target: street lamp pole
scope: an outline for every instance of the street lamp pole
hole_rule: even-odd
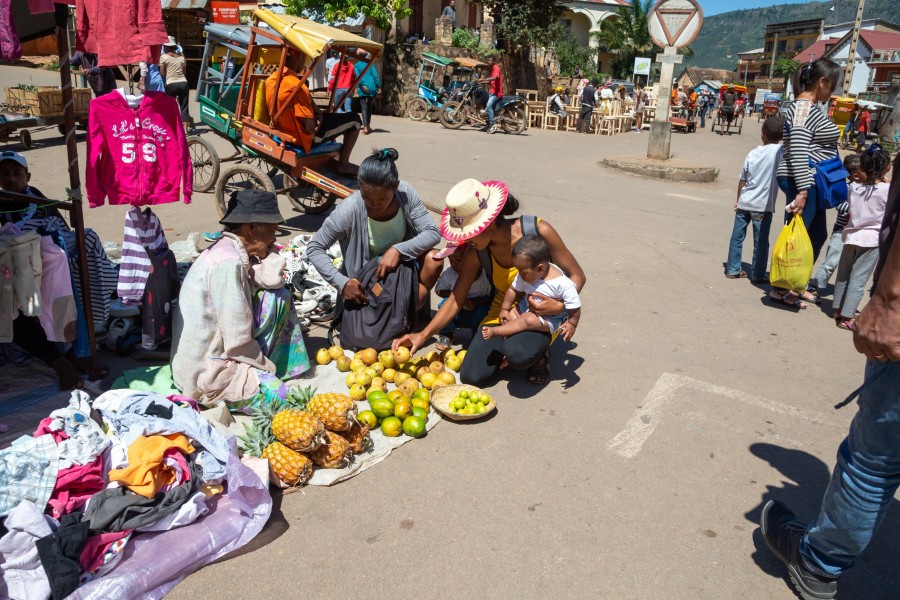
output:
[[[860,35],[861,26],[865,2],[865,0],[858,0],[857,12],[848,52],[847,64],[843,78],[842,90],[844,97],[848,95],[854,68],[857,47]]]

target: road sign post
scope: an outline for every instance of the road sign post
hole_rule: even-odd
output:
[[[662,64],[660,78],[660,84],[654,121],[651,123],[647,157],[653,159],[668,160],[671,152],[671,136],[670,111],[672,84],[674,77],[674,66],[682,62],[683,57],[677,53],[678,49],[689,45],[699,33],[702,23],[702,11],[696,0],[659,0],[648,15],[648,25],[650,34],[654,42],[665,50],[655,59]]]

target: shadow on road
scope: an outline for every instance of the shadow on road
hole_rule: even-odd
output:
[[[785,479],[780,487],[770,485],[758,505],[744,515],[754,526],[753,539],[756,550],[752,557],[761,570],[772,577],[787,579],[787,569],[772,553],[766,545],[758,528],[763,505],[771,499],[782,501],[794,511],[801,520],[812,520],[817,513],[831,476],[831,471],[825,463],[806,452],[765,443],[750,445],[750,452],[781,472]],[[900,587],[900,573],[896,566],[896,558],[900,552],[900,503],[896,499],[891,502],[890,509],[869,547],[858,560],[855,566],[840,578],[838,598],[876,600],[892,600],[897,598]]]
[[[227,561],[258,550],[277,540],[289,530],[290,524],[283,514],[281,508],[284,496],[283,493],[277,490],[273,490],[272,499],[273,503],[271,516],[260,533],[247,544],[234,552],[227,555],[211,564],[216,564]]]

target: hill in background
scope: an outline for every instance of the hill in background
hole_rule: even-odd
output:
[[[752,9],[739,10],[720,14],[705,18],[700,34],[691,47],[695,54],[685,65],[710,68],[735,69],[738,62],[737,52],[763,47],[766,25],[782,22],[821,18],[825,18],[827,25],[854,21],[857,8],[857,0],[837,0],[833,2],[812,2],[804,4],[791,4]],[[867,0],[864,12],[864,19],[877,18],[900,24],[900,0]],[[835,6],[833,13],[828,9]]]

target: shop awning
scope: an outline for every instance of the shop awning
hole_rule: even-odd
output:
[[[278,33],[289,43],[300,50],[313,59],[321,55],[330,46],[353,48],[361,48],[374,53],[380,53],[383,45],[342,30],[308,20],[293,16],[273,13],[267,10],[254,10],[254,16]]]

